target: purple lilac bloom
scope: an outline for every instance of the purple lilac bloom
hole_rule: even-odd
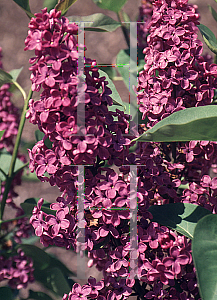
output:
[[[30,283],[34,281],[33,272],[33,270],[34,272],[32,259],[29,259],[31,258],[25,256],[24,252],[20,249],[19,248],[16,255],[7,258],[2,255],[0,257],[0,281],[7,280],[8,280],[8,285],[13,289],[17,289],[26,288],[28,283]]]
[[[183,1],[178,2],[162,0],[153,2],[153,14],[148,26],[149,32],[147,39],[147,46],[144,50],[146,64],[143,71],[139,73],[138,96],[138,103],[140,106],[140,110],[143,114],[143,118],[148,117],[148,126],[152,126],[155,122],[160,120],[168,115],[167,108],[170,104],[175,104],[173,110],[169,113],[192,106],[206,105],[212,102],[217,79],[214,64],[210,66],[206,63],[201,55],[203,50],[202,43],[197,38],[197,28],[199,16],[196,12],[195,7],[190,5]],[[178,104],[181,97],[183,100],[181,105]],[[165,96],[163,102],[161,95]]]
[[[41,92],[39,101],[30,100],[27,118],[45,134],[44,140],[40,141],[29,151],[30,161],[30,170],[36,172],[39,179],[58,186],[61,194],[51,206],[55,214],[46,214],[41,209],[43,199],[33,211],[31,223],[44,246],[53,245],[77,250],[76,239],[76,231],[78,220],[77,202],[78,172],[76,164],[89,165],[85,167],[85,244],[81,246],[88,251],[88,267],[95,265],[98,270],[102,271],[104,279],[97,283],[94,278],[90,278],[85,286],[75,283],[70,293],[64,295],[63,299],[96,299],[100,300],[127,299],[133,291],[138,293],[138,281],[129,278],[130,254],[130,183],[131,175],[129,164],[138,165],[137,174],[137,206],[138,247],[137,251],[139,284],[146,292],[146,299],[170,299],[177,300],[190,299],[198,294],[191,254],[191,243],[188,239],[165,227],[151,221],[152,216],[147,210],[150,205],[159,205],[174,202],[188,202],[203,206],[215,212],[217,210],[215,180],[207,177],[208,171],[215,162],[216,144],[197,141],[184,145],[179,143],[175,151],[175,158],[171,159],[172,145],[161,143],[140,143],[134,153],[129,153],[131,136],[127,136],[129,128],[129,116],[118,110],[114,113],[107,108],[113,103],[110,90],[104,77],[100,77],[95,61],[85,58],[85,105],[85,128],[77,128],[77,73],[78,47],[76,37],[78,30],[77,24],[71,24],[54,9],[49,13],[45,9],[30,21],[25,50],[35,50],[35,57],[30,60],[32,73],[31,77],[33,90]],[[216,68],[214,64],[210,65],[201,57],[202,43],[197,40],[196,27],[199,17],[194,6],[187,5],[187,1],[158,1],[153,2],[147,14],[153,14],[149,24],[150,34],[147,39],[148,47],[144,50],[146,63],[144,71],[140,72],[138,89],[140,109],[144,116],[148,117],[148,127],[153,125],[161,119],[178,110],[193,106],[209,104],[212,100],[213,92],[216,82]],[[181,286],[181,293],[174,289],[175,281]],[[48,137],[52,144],[50,149],[44,143]],[[181,184],[188,185],[182,193]],[[78,135],[82,130],[85,135]],[[141,126],[140,132],[145,128]],[[104,167],[106,161],[108,166]]]

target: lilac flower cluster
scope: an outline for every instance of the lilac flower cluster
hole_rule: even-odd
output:
[[[36,101],[30,100],[29,109],[27,116],[33,124],[38,124],[40,130],[45,133],[45,137],[50,139],[53,144],[51,149],[47,150],[42,141],[39,142],[30,153],[31,157],[31,171],[35,169],[38,177],[42,177],[46,170],[52,176],[52,180],[57,182],[55,174],[57,170],[64,172],[72,164],[91,164],[95,163],[97,155],[101,160],[116,158],[116,161],[122,157],[124,145],[129,145],[130,140],[123,137],[123,133],[127,133],[128,124],[125,116],[119,110],[115,113],[109,111],[107,106],[112,104],[112,100],[110,96],[111,92],[104,77],[100,77],[98,70],[95,66],[96,62],[89,59],[85,59],[85,69],[86,81],[82,83],[82,79],[77,77],[77,70],[78,58],[80,50],[83,46],[78,44],[75,36],[78,31],[78,25],[70,23],[65,17],[60,18],[60,13],[53,10],[48,14],[44,8],[41,14],[37,14],[30,22],[28,36],[25,41],[26,46],[24,50],[30,50],[35,49],[35,57],[29,61],[34,65],[29,69],[33,71],[31,77],[33,90],[38,91],[43,88],[40,100]],[[85,113],[85,121],[86,127],[78,126],[80,116],[77,116],[77,109],[79,98],[79,93],[82,93],[82,89],[84,90]],[[118,121],[114,122],[114,117],[118,117]],[[80,84],[82,88],[77,88]],[[43,169],[40,165],[44,165]]]
[[[19,115],[18,110],[13,104],[10,99],[11,95],[9,91],[10,86],[9,84],[5,84],[0,87],[0,131],[6,130],[5,131],[0,142],[0,149],[4,149],[4,148],[9,152],[13,151],[14,142],[14,138],[17,134],[18,127],[19,121]],[[2,48],[0,48],[0,58],[2,58]],[[2,70],[2,63],[0,60],[0,67]]]
[[[112,112],[108,110],[108,106],[112,105],[111,92],[104,77],[100,77],[95,61],[85,58],[85,72],[86,78],[84,87],[85,95],[85,128],[77,127],[78,83],[77,72],[78,54],[79,48],[75,36],[78,30],[77,25],[68,23],[67,19],[63,17],[59,19],[60,13],[54,10],[49,13],[44,9],[41,14],[37,14],[30,22],[30,30],[26,42],[26,49],[35,49],[36,57],[30,61],[35,64],[30,68],[33,72],[31,77],[33,90],[39,90],[41,85],[43,90],[39,101],[30,100],[30,106],[27,116],[31,122],[38,125],[40,130],[45,133],[45,138],[37,143],[30,152],[30,170],[35,171],[39,179],[49,181],[51,185],[57,185],[62,194],[50,208],[56,211],[56,215],[46,214],[41,210],[42,198],[34,210],[30,221],[41,241],[46,246],[53,244],[68,248],[72,245],[75,249],[75,233],[77,214],[76,205],[78,168],[74,164],[93,164],[85,173],[86,189],[93,187],[94,179],[99,185],[94,193],[99,196],[98,200],[89,194],[89,207],[100,206],[108,208],[112,205],[112,199],[116,197],[116,191],[112,190],[113,184],[124,200],[116,199],[120,208],[128,202],[126,184],[122,181],[118,183],[118,176],[108,168],[106,177],[97,173],[100,163],[107,160],[110,165],[115,164],[121,166],[124,161],[124,154],[127,150],[131,139],[123,135],[128,133],[129,123],[129,117],[118,110]],[[123,212],[119,214],[114,211],[101,211],[104,222],[104,232],[109,232],[107,228],[117,235],[113,222],[118,225],[122,219],[129,219],[129,211]],[[100,212],[85,212],[87,222],[93,221]],[[124,293],[130,295],[129,287],[124,287],[124,282],[114,282],[118,289],[124,289]],[[103,177],[111,179],[111,184],[108,183],[108,188],[104,189],[102,183]],[[49,150],[43,142],[47,137],[52,142],[52,146]],[[90,238],[88,247],[92,248],[94,232],[89,231]],[[57,68],[53,55],[58,55],[61,59]],[[82,293],[80,287],[74,286],[72,293]],[[42,69],[47,71],[48,76],[42,76]],[[95,299],[97,294],[92,289],[92,295]],[[98,240],[103,234],[103,226],[100,234]],[[47,172],[48,176],[43,174]]]
[[[31,77],[33,90],[43,89],[40,100],[35,101],[31,98],[27,116],[33,124],[37,124],[39,128],[45,135],[44,139],[38,142],[29,153],[30,157],[30,168],[33,173],[34,169],[39,179],[49,181],[51,185],[57,185],[62,193],[61,201],[68,204],[73,202],[76,191],[77,169],[72,165],[81,164],[92,164],[96,166],[102,161],[108,160],[110,164],[122,165],[123,161],[125,148],[130,144],[130,139],[123,135],[128,133],[129,123],[129,117],[118,110],[114,112],[109,111],[108,106],[112,105],[111,92],[104,77],[100,77],[95,61],[85,58],[85,71],[86,79],[83,83],[85,106],[85,128],[77,125],[78,121],[77,111],[79,92],[79,79],[77,72],[77,65],[80,48],[85,46],[78,45],[75,36],[78,31],[78,25],[70,23],[65,17],[60,18],[60,13],[54,10],[49,13],[44,9],[41,14],[36,14],[36,18],[31,19],[25,49],[35,49],[35,57],[29,61],[33,64]],[[52,142],[52,146],[49,150],[44,142],[47,137]],[[49,176],[44,176],[46,171]]]
[[[5,258],[5,256],[1,255],[0,258],[0,281],[8,280],[8,285],[13,289],[17,289],[26,288],[28,283],[30,283],[34,281],[33,270],[34,272],[33,266],[33,262],[30,257],[25,256],[24,252],[20,249],[18,249],[17,253],[10,257],[9,258]]]
[[[143,114],[143,119],[147,116],[149,121],[147,125],[151,127],[158,121],[176,111],[189,107],[205,105],[210,104],[214,95],[214,90],[216,86],[216,74],[217,66],[214,64],[209,65],[202,56],[203,47],[201,42],[197,39],[197,28],[199,16],[195,10],[196,8],[187,4],[187,1],[166,1],[162,0],[153,2],[153,15],[148,27],[150,33],[147,38],[147,46],[144,50],[146,64],[143,71],[139,73],[138,94],[138,98],[140,110]]]
[[[178,110],[190,107],[210,104],[213,100],[214,90],[216,86],[216,73],[217,65],[211,63],[210,57],[206,55],[202,57],[202,44],[197,38],[197,24],[200,17],[197,11],[197,6],[188,5],[187,1],[155,1],[153,4],[153,15],[149,25],[148,47],[144,49],[146,64],[143,71],[139,74],[138,95],[140,109],[143,113],[143,117],[147,116],[148,120],[148,127],[153,125],[163,118]],[[175,151],[175,160],[179,162],[179,171],[167,162],[170,173],[180,179],[184,177],[183,183],[187,183],[200,184],[203,176],[209,174],[210,169],[215,165],[216,159],[216,143],[205,141],[193,141],[186,143],[177,143]],[[172,152],[171,146],[162,145],[156,145],[162,149],[167,161],[170,161],[171,152]],[[188,200],[183,196],[184,202]]]
[[[103,273],[103,279],[98,282],[90,276],[87,284],[80,286],[77,282],[68,295],[64,295],[63,300],[69,300],[83,298],[104,300],[127,299],[133,291],[142,298],[156,299],[191,300],[199,297],[194,265],[192,261],[190,241],[165,227],[150,221],[152,217],[148,211],[149,205],[159,205],[174,202],[187,202],[203,206],[216,213],[216,179],[207,175],[215,161],[216,144],[196,141],[185,144],[169,145],[162,143],[139,143],[136,153],[130,153],[129,116],[118,110],[114,113],[108,110],[113,101],[105,77],[100,77],[95,61],[85,58],[84,73],[86,77],[83,90],[85,95],[85,128],[79,127],[77,112],[80,81],[77,67],[79,56],[82,46],[77,44],[76,36],[79,30],[76,24],[71,24],[54,9],[49,13],[44,9],[31,20],[25,49],[35,50],[35,57],[30,60],[32,73],[31,77],[33,90],[38,91],[42,88],[40,100],[31,100],[27,116],[46,136],[29,151],[31,172],[35,171],[39,179],[58,186],[61,194],[50,207],[55,213],[49,214],[42,211],[43,199],[39,200],[30,221],[44,246],[55,245],[68,249],[72,246],[77,252],[80,248],[88,250],[88,267],[94,266]],[[153,15],[150,21],[150,34],[147,39],[148,46],[145,50],[146,58],[145,70],[140,73],[138,90],[141,110],[148,118],[150,126],[177,110],[192,106],[208,104],[212,101],[213,93],[216,84],[215,65],[206,63],[202,57],[202,44],[197,40],[196,25],[199,17],[193,6],[189,6],[186,1],[156,0],[153,4]],[[138,248],[135,255],[138,261],[138,279],[130,279],[129,275],[132,264],[130,260],[131,243],[129,231],[130,227],[130,210],[133,204],[134,209],[138,204]],[[78,164],[89,165],[85,167],[85,194],[84,213],[85,237],[80,234],[76,241],[76,231],[78,223],[77,191],[82,182],[78,182],[79,171]],[[132,203],[130,187],[131,174],[129,165],[137,165],[137,202]],[[53,145],[49,148],[44,143],[47,137]],[[183,190],[180,184],[188,184],[189,188]],[[83,237],[84,245],[78,240]]]

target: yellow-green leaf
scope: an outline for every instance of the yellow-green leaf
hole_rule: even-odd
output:
[[[62,16],[63,15],[68,11],[69,7],[77,1],[78,0],[60,0],[58,4],[54,7],[59,11],[61,11]]]

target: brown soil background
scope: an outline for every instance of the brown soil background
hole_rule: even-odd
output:
[[[34,55],[33,51],[23,51],[24,47],[24,41],[27,35],[29,19],[18,5],[11,0],[0,0],[0,47],[2,47],[3,60],[3,68],[7,71],[24,67],[18,81],[27,93],[31,85],[29,78],[30,75],[28,59]],[[121,49],[127,48],[121,29],[119,27],[115,32],[109,33],[104,33],[86,32],[85,37],[85,44],[87,48],[86,56],[96,60],[100,64],[114,64],[116,56]],[[16,188],[19,197],[15,201],[22,202],[26,199],[32,197],[41,197],[51,202],[55,200],[59,192],[55,187],[51,187],[45,183],[29,181],[23,181],[22,185]],[[69,10],[66,16],[77,15],[89,15],[94,13],[101,12],[117,20],[116,14],[107,10],[103,10],[98,7],[90,0],[78,0]],[[208,4],[217,10],[217,3],[213,0],[209,0],[205,1],[201,0],[190,0],[189,3],[198,5],[198,9],[201,15],[201,23],[207,26],[217,35],[216,24],[209,11]],[[72,271],[76,272],[77,267],[75,254],[64,249],[52,248],[48,250],[58,256]],[[129,15],[131,20],[135,21],[138,14],[138,9],[140,4],[140,0],[129,0],[124,7],[124,11]],[[34,132],[37,128],[27,121],[24,128],[23,139],[27,142],[35,142]],[[118,90],[121,95],[123,100],[127,101],[128,97],[128,92],[123,83],[119,81],[115,83]],[[33,13],[39,12],[43,5],[43,0],[30,0],[30,6]],[[13,102],[20,108],[22,108],[23,103],[19,93],[16,91],[13,96]],[[88,271],[87,278],[91,275],[96,277],[99,281],[103,276],[93,268]],[[39,290],[38,286],[35,284],[29,287],[34,290]],[[28,293],[24,290],[20,293],[27,298]],[[37,93],[34,93],[34,100],[38,97]],[[78,280],[78,282],[83,284],[86,282]],[[209,52],[206,46],[204,52]]]

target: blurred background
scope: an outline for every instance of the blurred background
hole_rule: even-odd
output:
[[[23,69],[18,79],[19,84],[24,88],[27,94],[32,83],[29,81],[30,73],[29,69],[30,65],[28,61],[30,57],[34,56],[34,51],[24,51],[24,41],[27,35],[29,19],[24,12],[16,3],[11,0],[0,0],[0,47],[2,47],[2,59],[4,71],[9,71],[23,67]],[[98,64],[115,64],[117,54],[122,49],[128,48],[120,27],[114,32],[110,33],[88,32],[85,33],[85,44],[87,48],[86,56],[96,60]],[[21,186],[16,187],[16,191],[19,195],[16,201],[21,202],[30,197],[42,197],[49,202],[53,202],[59,194],[58,189],[46,183],[42,183],[37,180],[31,180],[26,177]],[[90,15],[94,13],[101,12],[111,17],[116,20],[118,19],[115,13],[98,8],[92,0],[78,0],[67,12],[66,17],[73,15],[81,16]],[[216,24],[211,15],[208,5],[210,5],[217,10],[217,3],[213,0],[190,0],[189,3],[198,5],[198,10],[201,15],[201,23],[207,26],[217,35]],[[72,271],[76,271],[76,257],[72,252],[57,248],[51,248],[47,251],[57,255]],[[35,141],[35,134],[36,126],[30,124],[27,119],[24,130],[22,141],[22,150],[27,152],[25,149],[32,146]],[[125,12],[129,15],[131,21],[136,21],[139,12],[140,0],[129,0],[123,8]],[[115,84],[123,100],[128,101],[129,93],[123,82],[116,81]],[[33,13],[39,12],[43,5],[43,0],[30,0],[30,8]],[[12,100],[17,107],[22,108],[23,102],[19,92],[16,90],[13,96]],[[100,280],[102,275],[93,268],[90,268],[88,274],[93,276]],[[34,92],[33,97],[35,99],[39,98],[39,93]],[[204,53],[211,53],[207,47],[204,47]],[[86,282],[81,280],[77,281],[83,284]],[[200,35],[199,33],[199,39],[202,39]],[[34,289],[34,286],[30,288]]]

